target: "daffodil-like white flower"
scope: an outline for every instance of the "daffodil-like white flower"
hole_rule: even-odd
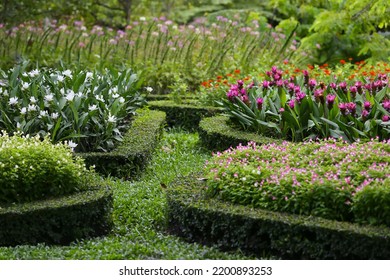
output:
[[[33,77],[35,77],[39,75],[39,70],[37,69],[35,69],[33,70],[28,73],[28,76]]]
[[[59,115],[57,112],[55,112],[51,114],[51,118],[55,120],[56,119],[60,116]]]
[[[33,95],[31,98],[30,96],[30,102],[34,104],[38,101],[37,100]]]
[[[78,144],[74,142],[71,140],[68,142],[68,146],[69,146],[73,152],[74,148],[76,148]]]
[[[9,101],[9,105],[13,105],[17,104],[18,100],[18,97],[11,97]]]
[[[120,96],[119,101],[120,103],[124,103],[125,102],[125,98],[121,97]]]
[[[74,99],[75,95],[74,91],[72,90],[68,90],[67,94],[65,98],[69,101],[72,101]]]
[[[32,104],[29,104],[28,107],[28,111],[37,111],[37,106]]]
[[[21,114],[23,115],[27,113],[27,109],[28,108],[25,107],[21,108],[20,113]]]
[[[68,70],[63,71],[62,73],[63,75],[68,77],[71,78],[72,78],[72,74],[71,70],[68,69]]]
[[[53,94],[50,93],[46,95],[45,95],[44,99],[48,102],[54,101],[53,100],[54,97]]]
[[[98,109],[97,105],[96,104],[92,104],[94,105],[91,105],[88,107],[89,111],[94,111]]]
[[[149,91],[149,93],[153,91],[153,88],[151,87],[147,87],[145,88],[148,93]]]
[[[29,88],[30,84],[26,82],[22,82],[22,90],[25,90]]]
[[[108,121],[108,122],[115,123],[117,119],[116,117],[111,115],[112,114],[109,114]]]

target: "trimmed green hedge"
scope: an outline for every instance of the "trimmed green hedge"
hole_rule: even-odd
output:
[[[216,116],[210,117],[202,119],[199,124],[199,136],[202,144],[210,150],[215,151],[220,151],[228,149],[228,148],[238,146],[240,143],[244,145],[251,141],[253,141],[260,145],[262,144],[275,143],[282,143],[282,139],[275,139],[267,137],[254,133],[246,132],[235,128],[229,125],[229,117],[222,115],[218,115]]]
[[[102,187],[100,188],[86,191],[58,198],[18,204],[8,207],[0,208],[0,246],[12,246],[20,244],[34,244],[44,242],[50,244],[67,244],[78,239],[103,235],[108,233],[112,225],[112,212],[113,200],[112,191],[108,188]]]
[[[335,221],[309,216],[302,216],[256,209],[228,203],[215,199],[211,199],[206,196],[205,189],[206,183],[198,180],[193,176],[176,181],[167,192],[168,206],[168,222],[170,231],[192,242],[194,241],[217,246],[221,249],[226,250],[240,249],[244,252],[259,257],[266,255],[278,256],[287,259],[390,259],[390,227],[378,227],[362,226],[355,224]]]
[[[162,136],[166,115],[164,112],[156,111],[152,111],[147,109],[137,110],[137,114],[128,132],[125,134],[123,142],[115,149],[108,153],[97,152],[87,153],[80,153],[79,155],[84,158],[87,166],[95,165],[95,170],[99,173],[127,179],[139,176],[141,171],[145,168],[151,156],[151,155]]]
[[[151,109],[158,110],[166,112],[167,116],[167,125],[170,127],[180,127],[186,130],[190,131],[194,131],[198,129],[199,123],[202,118],[212,116],[218,113],[222,113],[221,109],[214,107],[200,107],[194,104],[189,103],[177,104],[172,101],[168,100],[161,100],[157,101],[151,101],[147,103]]]

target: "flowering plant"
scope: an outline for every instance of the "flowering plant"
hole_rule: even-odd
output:
[[[26,72],[26,64],[15,67],[6,72],[0,70],[0,93],[1,97],[0,104],[0,127],[10,133],[18,131],[32,135],[38,134],[42,137],[50,134],[51,141],[55,143],[60,141],[69,140],[69,145],[79,151],[106,151],[112,149],[115,143],[122,140],[122,135],[129,123],[131,116],[138,107],[142,106],[145,102],[138,92],[137,76],[129,70],[119,72],[112,70],[107,70],[103,73],[82,71],[44,69],[36,69]]]
[[[390,134],[390,99],[388,78],[387,74],[378,74],[374,80],[357,80],[350,82],[334,80],[328,84],[310,77],[308,72],[304,71],[301,76],[291,76],[287,79],[283,79],[283,72],[274,66],[271,71],[267,71],[267,78],[261,82],[253,82],[245,86],[242,80],[232,85],[226,95],[227,98],[216,103],[223,107],[232,120],[240,124],[246,129],[254,130],[260,133],[268,133],[272,129],[272,134],[289,140],[298,141],[309,139],[334,137],[343,139],[351,142],[361,138],[366,139],[375,138],[388,139]]]
[[[56,197],[87,189],[94,182],[92,170],[87,169],[82,158],[75,157],[66,143],[60,143],[53,145],[49,138],[40,139],[38,135],[36,137],[20,136],[17,132],[14,136],[10,136],[3,131],[0,136],[0,170],[1,174],[0,181],[0,204],[6,204],[16,202],[22,202],[31,201]]]
[[[209,194],[231,202],[262,208],[274,211],[283,211],[296,214],[313,215],[325,218],[366,223],[390,225],[390,211],[388,206],[390,189],[390,141],[384,142],[372,141],[364,143],[358,142],[351,144],[338,140],[330,139],[325,141],[296,143],[288,142],[258,146],[253,142],[245,146],[240,146],[214,155],[210,161],[206,163],[205,172]]]

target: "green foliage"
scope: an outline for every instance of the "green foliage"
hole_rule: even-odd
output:
[[[172,101],[168,100],[160,100],[158,101],[151,101],[148,103],[151,109],[160,110],[166,112],[167,116],[167,123],[168,127],[179,127],[186,130],[191,131],[197,130],[199,123],[203,117],[208,117],[222,111],[219,108],[206,106],[200,106],[196,104],[186,103],[178,104]]]
[[[0,221],[1,225],[0,232],[0,246],[13,246],[23,244],[35,244],[40,243],[65,245],[78,239],[100,236],[109,232],[112,226],[112,207],[113,201],[112,192],[109,188],[103,187],[96,188],[61,197],[48,199],[35,202],[22,203],[0,209]]]
[[[390,43],[388,39],[382,35],[377,31],[386,30],[389,20],[389,13],[390,5],[388,1],[380,0],[373,1],[363,0],[357,1],[335,1],[333,7],[318,14],[310,29],[311,34],[302,40],[302,49],[315,49],[316,43],[322,46],[317,52],[316,63],[332,62],[349,57],[358,58],[356,57],[364,58],[369,57],[374,60],[387,60],[390,54],[388,51]]]
[[[1,86],[0,91],[2,98],[0,102],[0,127],[10,133],[19,131],[25,134],[45,136],[49,134],[53,143],[71,139],[73,147],[77,146],[76,151],[105,151],[112,150],[116,144],[122,141],[122,135],[127,128],[131,117],[135,110],[145,104],[145,100],[140,95],[138,91],[137,75],[130,70],[120,72],[116,70],[108,70],[104,73],[84,71],[72,71],[68,69],[62,71],[44,68],[27,71],[28,63],[18,65],[6,72],[0,71]]]
[[[107,153],[103,152],[81,153],[80,156],[84,158],[87,166],[94,166],[94,169],[101,174],[113,176],[125,179],[133,179],[139,177],[149,161],[153,152],[161,138],[163,132],[163,128],[165,124],[165,112],[149,111],[145,109],[140,109],[136,111],[136,115],[129,129],[124,135],[123,142],[112,151]]]
[[[229,120],[227,116],[218,115],[218,116],[204,118],[200,121],[199,126],[199,135],[202,145],[210,150],[215,151],[220,151],[228,149],[228,148],[237,146],[240,144],[246,144],[251,141],[253,141],[259,144],[281,143],[281,139],[276,139],[270,138],[254,133],[247,132],[240,129],[234,126]]]
[[[169,227],[171,231],[191,242],[200,242],[218,247],[224,250],[234,250],[238,249],[245,253],[259,257],[272,255],[286,259],[388,259],[390,250],[390,232],[389,228],[385,228],[362,226],[345,222],[338,222],[315,217],[301,216],[252,208],[225,202],[218,199],[211,199],[206,195],[205,182],[197,180],[197,176],[190,176],[173,182],[172,187],[167,194],[168,200],[168,207]]]
[[[67,145],[63,144],[51,145],[49,138],[44,138],[42,142],[39,138],[22,137],[17,135],[11,137],[4,133],[0,139],[0,203],[5,204],[16,202],[22,202],[40,200],[53,197],[57,197],[83,190],[87,188],[93,175],[86,168],[84,162],[81,158],[75,157]]]
[[[330,140],[324,141],[295,144],[285,142],[279,145],[272,144],[257,146],[253,142],[245,146],[239,146],[235,149],[230,149],[222,153],[217,153],[208,163],[205,169],[209,194],[231,202],[276,211],[305,215],[312,215],[335,220],[354,221],[379,225],[388,225],[389,215],[387,203],[389,199],[389,187],[387,175],[390,174],[390,152],[387,142],[374,142],[351,144]]]

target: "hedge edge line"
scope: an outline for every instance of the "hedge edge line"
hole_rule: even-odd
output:
[[[163,111],[167,114],[167,123],[168,127],[180,127],[186,130],[190,131],[194,131],[198,130],[199,123],[203,117],[208,117],[212,116],[223,111],[219,108],[206,106],[207,107],[201,107],[194,104],[189,103],[177,104],[170,100],[159,100],[157,101],[152,101],[148,102],[149,107],[154,110],[158,110]]]
[[[207,197],[204,190],[205,184],[192,177],[187,177],[174,182],[167,194],[168,227],[169,231],[190,241],[200,242],[209,245],[215,245],[224,250],[234,250],[239,249],[246,253],[260,258],[266,255],[276,256],[287,259],[390,259],[390,229],[386,227],[378,227],[364,226],[345,222],[333,221],[315,217],[303,216],[274,212],[227,203],[217,199],[212,199]]]
[[[146,109],[138,110],[130,128],[124,136],[123,142],[115,149],[111,152],[107,153],[97,152],[77,154],[84,158],[87,166],[95,165],[95,170],[104,175],[109,175],[128,179],[138,177],[146,166],[154,150],[161,138],[165,124],[166,114],[160,111],[154,111]]]
[[[243,144],[244,145],[251,141],[258,143],[256,144],[282,143],[282,140],[267,137],[254,133],[243,131],[236,129],[229,125],[229,117],[222,115],[215,116],[204,118],[200,121],[199,126],[199,135],[202,145],[210,150],[215,151],[220,151]]]
[[[5,208],[0,208],[0,246],[12,246],[22,244],[35,244],[43,242],[49,244],[60,244],[64,245],[76,240],[89,237],[101,236],[108,233],[112,226],[112,220],[113,194],[111,189],[107,187],[101,187],[90,190],[62,197],[39,201],[18,204]]]

